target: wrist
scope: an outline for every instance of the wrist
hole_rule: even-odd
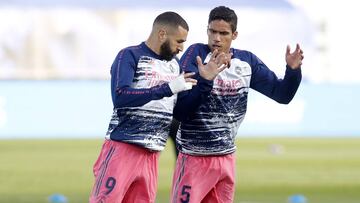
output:
[[[168,84],[170,88],[172,93],[175,94],[176,94],[182,91],[188,90],[192,88],[192,83],[188,82],[186,82],[183,74],[182,74],[176,78],[168,83]]]

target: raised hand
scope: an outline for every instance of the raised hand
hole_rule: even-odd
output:
[[[219,53],[218,50],[214,50],[208,63],[205,66],[202,62],[202,60],[198,55],[197,57],[197,61],[199,73],[204,79],[210,80],[214,80],[215,77],[222,71],[226,68],[229,67],[232,54],[228,53],[229,54],[222,53],[224,52]]]
[[[285,59],[288,66],[293,69],[296,69],[301,67],[303,58],[304,58],[303,51],[300,47],[299,44],[296,44],[296,50],[295,48],[294,52],[290,53],[290,47],[291,46],[287,45]]]

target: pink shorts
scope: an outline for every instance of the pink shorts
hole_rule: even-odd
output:
[[[222,156],[193,156],[181,153],[180,152],[176,164],[176,168],[174,173],[171,197],[171,203],[211,203],[215,202],[226,203],[232,203],[234,198],[235,184],[234,178],[235,176],[235,153]]]
[[[134,145],[108,140],[106,140],[103,145],[99,156],[94,166],[95,183],[93,187],[89,202],[92,203],[131,203],[151,203],[155,202],[157,186],[158,166],[159,153],[150,151]]]

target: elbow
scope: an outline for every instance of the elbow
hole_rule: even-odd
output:
[[[299,85],[295,85],[297,86],[294,86],[288,89],[283,90],[280,94],[277,94],[277,99],[275,99],[278,103],[283,104],[288,104],[292,101],[295,96],[298,89]]]
[[[280,98],[276,100],[277,102],[281,104],[285,104],[285,105],[290,103],[292,100],[294,96],[293,94],[292,96],[288,97]]]
[[[287,99],[289,100],[284,100],[278,101],[278,103],[287,105],[288,104],[291,102],[291,99]]]
[[[123,97],[121,95],[117,94],[116,94],[114,95],[113,96],[113,102],[114,108],[120,108],[127,107],[131,106],[131,103]]]

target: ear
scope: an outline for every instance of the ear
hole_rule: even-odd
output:
[[[167,37],[167,33],[165,29],[159,29],[158,33],[158,37],[161,42],[162,42],[166,41]]]
[[[232,40],[235,40],[236,39],[238,35],[238,31],[235,31],[232,35]]]

